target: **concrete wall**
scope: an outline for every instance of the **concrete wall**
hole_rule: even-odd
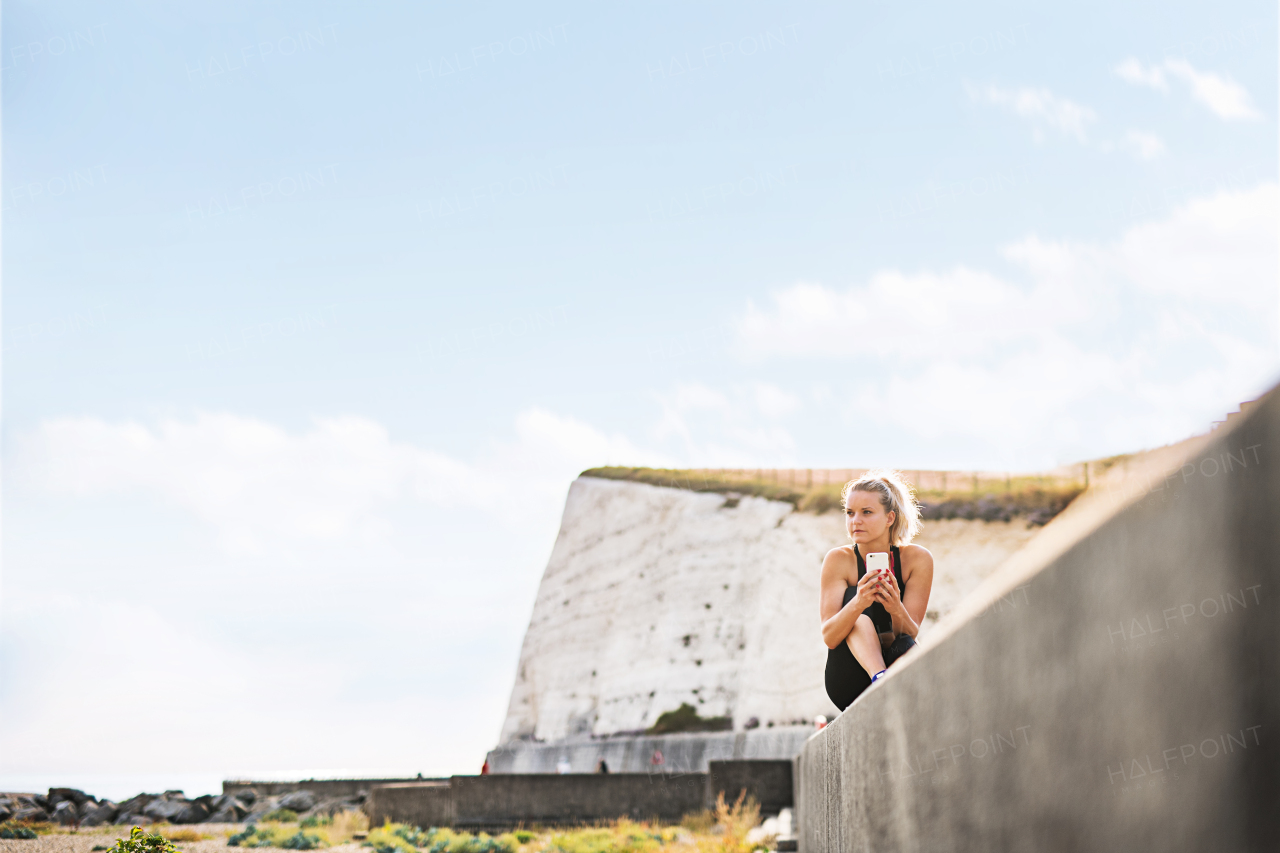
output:
[[[723,792],[726,802],[731,804],[743,793],[760,803],[761,813],[765,815],[775,815],[794,804],[792,760],[755,760],[751,761],[710,761],[706,804],[709,809],[714,806],[717,796]]]
[[[378,827],[389,821],[408,824],[419,827],[452,826],[454,822],[454,812],[452,787],[449,780],[434,780],[430,782],[418,782],[391,784],[375,787],[364,804],[363,809],[368,816],[370,827]]]
[[[372,827],[389,820],[420,826],[452,826],[471,829],[499,829],[523,824],[568,825],[627,817],[638,820],[655,818],[670,822],[713,805],[719,792],[731,803],[743,790],[757,799],[766,815],[792,805],[791,761],[732,761],[711,763],[711,773],[581,774],[519,774],[452,777],[447,781],[392,784],[374,788],[364,806]]]
[[[657,771],[669,773],[707,772],[712,761],[776,759],[792,759],[801,749],[805,740],[814,730],[812,725],[755,729],[751,731],[582,739],[552,743],[518,742],[501,745],[486,756],[492,773],[554,773],[561,758],[568,759],[572,773],[593,773],[600,759],[605,759],[612,773],[647,773]],[[651,764],[655,752],[662,752],[663,762],[660,767]]]
[[[665,775],[661,774],[541,775],[459,776],[451,779],[454,795],[455,826],[462,828],[480,828],[540,824],[546,825],[587,823],[626,816],[636,820],[658,819],[677,822],[683,815],[703,809],[706,791],[706,774]]]
[[[1135,477],[1066,511],[921,644],[922,648],[806,744],[796,763],[797,813],[802,852],[889,851],[1273,850],[1279,838],[1280,620],[1276,605],[1280,580],[1280,396],[1273,392],[1242,419],[1186,449],[1191,452],[1158,477]]]
[[[273,796],[300,790],[309,790],[321,797],[341,797],[352,796],[361,792],[369,792],[374,786],[423,780],[410,778],[395,778],[391,779],[340,779],[285,781],[269,781],[227,780],[222,783],[223,794],[233,794],[252,789],[260,796]]]

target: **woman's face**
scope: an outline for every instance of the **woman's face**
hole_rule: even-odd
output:
[[[845,504],[846,520],[846,528],[849,536],[856,543],[864,543],[873,542],[884,536],[895,518],[895,514],[882,506],[880,494],[875,492],[855,491],[850,493]]]

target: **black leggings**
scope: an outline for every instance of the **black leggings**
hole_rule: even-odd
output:
[[[867,673],[854,657],[846,642],[841,642],[835,649],[829,649],[825,672],[826,691],[832,702],[843,712],[871,683],[872,674]],[[883,648],[882,652],[886,667],[890,666],[917,643],[912,637],[905,634],[899,636],[887,647]],[[856,593],[856,587],[851,586],[846,589],[842,606],[850,601]]]

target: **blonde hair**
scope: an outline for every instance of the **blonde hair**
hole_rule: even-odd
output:
[[[850,495],[856,491],[873,492],[879,494],[882,507],[896,514],[889,531],[891,544],[900,546],[909,544],[920,531],[920,509],[913,490],[900,473],[886,469],[869,470],[860,477],[845,484],[841,493],[842,502],[846,507]]]

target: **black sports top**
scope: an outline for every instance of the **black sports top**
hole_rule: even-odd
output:
[[[878,634],[893,633],[892,619],[881,603],[875,601],[864,611],[872,621]],[[901,594],[905,598],[906,584],[901,573],[901,560],[898,546],[891,546],[890,555],[890,566],[898,583]],[[858,566],[858,582],[866,575],[865,561],[855,543],[854,548]]]

